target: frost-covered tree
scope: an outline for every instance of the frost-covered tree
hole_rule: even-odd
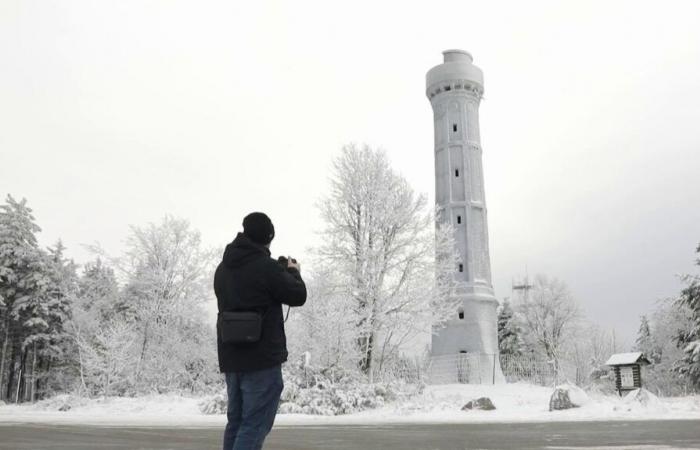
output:
[[[653,356],[654,364],[646,367],[644,377],[646,387],[659,395],[682,395],[692,391],[692,384],[687,376],[678,373],[678,362],[683,359],[684,355],[683,349],[677,346],[677,336],[686,334],[691,328],[691,312],[687,306],[681,305],[672,299],[665,299],[658,302],[656,306],[649,316],[649,321],[650,336],[647,342],[648,350]],[[644,351],[644,349],[635,345],[635,350]]]
[[[684,275],[683,280],[686,286],[682,291],[676,303],[678,307],[686,309],[689,313],[690,325],[686,330],[682,330],[676,338],[678,346],[683,349],[684,354],[683,358],[679,361],[677,366],[679,373],[685,376],[694,384],[696,388],[700,388],[700,275],[696,274],[692,275]],[[698,258],[695,263],[700,267],[700,258]],[[700,245],[696,248],[696,252],[700,254]]]
[[[109,360],[124,360],[133,354],[132,349],[133,345],[113,347],[104,341],[108,335],[117,336],[124,332],[133,333],[133,328],[123,315],[118,311],[119,289],[114,270],[98,258],[84,265],[83,272],[78,281],[78,292],[74,303],[68,328],[73,345],[72,358],[78,374],[79,390],[87,395],[100,393],[106,395],[114,384],[114,380],[119,377],[119,373],[114,374],[117,365],[110,365]],[[118,351],[120,355],[112,355],[113,351]]]
[[[535,279],[528,299],[518,308],[523,321],[524,341],[537,352],[551,361],[558,367],[567,345],[575,338],[581,315],[579,307],[566,285],[563,281],[543,275],[538,275]]]
[[[65,325],[69,315],[75,279],[75,265],[63,256],[64,248],[60,242],[46,251],[38,247],[36,236],[40,229],[34,221],[31,210],[24,199],[20,203],[8,195],[5,205],[0,205],[0,330],[3,336],[0,357],[0,398],[22,401],[33,400],[49,391],[63,388],[69,368],[63,364],[66,347]]]
[[[354,336],[355,320],[353,315],[346,313],[353,308],[352,297],[347,295],[332,267],[320,266],[313,273],[305,275],[308,297],[305,307],[292,310],[286,328],[290,355],[302,358],[310,357],[309,364],[329,370],[342,370],[356,364]]]
[[[40,299],[44,296],[48,282],[44,265],[46,261],[45,255],[38,246],[35,234],[40,230],[25,199],[18,202],[9,194],[5,204],[0,206],[0,331],[2,335],[2,348],[0,352],[0,399],[18,399],[22,382],[20,371],[26,359],[24,346],[28,328],[38,324],[39,318],[32,316]]]
[[[99,319],[103,321],[107,320],[119,314],[120,297],[119,299],[119,287],[115,273],[113,268],[104,263],[99,257],[93,261],[86,263],[83,269],[83,273],[78,282],[79,291],[78,295],[80,308],[86,311],[95,311]]]
[[[499,307],[497,320],[498,330],[499,353],[502,355],[519,356],[523,354],[523,343],[521,337],[521,329],[515,317],[513,309],[507,299]]]
[[[640,325],[635,343],[634,349],[641,352],[653,363],[659,363],[661,359],[661,353],[658,344],[652,335],[651,325],[646,315],[642,315],[640,319]]]
[[[203,363],[202,358],[212,358],[211,344],[203,335],[210,326],[205,323],[205,314],[202,308],[204,302],[212,297],[211,288],[211,277],[216,257],[212,250],[203,247],[200,232],[192,229],[186,220],[166,216],[160,223],[139,227],[132,227],[126,242],[126,253],[118,263],[126,282],[119,307],[127,320],[134,323],[136,337],[136,356],[133,369],[134,383],[142,388],[164,390],[181,385],[189,376],[184,368]],[[195,341],[201,344],[194,352],[181,352],[182,347],[192,345]]]
[[[648,348],[651,341],[651,331],[648,319],[646,315],[642,315],[640,318],[640,325],[635,343],[635,348],[641,351]]]
[[[105,396],[124,393],[129,389],[135,357],[136,343],[137,336],[133,324],[118,319],[114,319],[103,322],[89,330],[79,330],[75,335],[76,346],[79,353],[81,386],[86,393],[97,393]],[[94,317],[88,312],[82,311],[89,317]]]
[[[200,233],[192,228],[186,220],[166,216],[160,222],[141,227],[132,226],[126,241],[125,253],[118,257],[108,257],[98,248],[92,249],[104,257],[87,264],[79,281],[79,293],[71,323],[71,337],[75,349],[74,356],[81,390],[89,394],[117,395],[156,391],[161,392],[185,389],[200,391],[207,386],[217,382],[214,324],[207,323],[203,303],[212,298],[211,281],[216,254],[202,245]]]
[[[348,304],[345,317],[353,321],[352,338],[359,369],[371,375],[374,363],[380,365],[391,356],[395,356],[404,343],[432,323],[443,321],[454,313],[457,305],[450,302],[456,286],[454,272],[456,267],[453,236],[448,226],[434,230],[434,217],[427,205],[426,197],[415,193],[406,180],[392,169],[385,152],[352,144],[344,147],[334,162],[329,193],[320,201],[320,210],[325,226],[322,235],[323,243],[318,250],[319,264],[333,269],[337,289],[335,296]]]
[[[75,263],[64,256],[65,248],[60,239],[54,247],[49,248],[44,267],[48,283],[37,309],[33,311],[33,319],[26,323],[28,334],[24,341],[24,346],[31,355],[31,363],[28,363],[24,373],[31,374],[32,388],[28,396],[33,400],[37,393],[42,395],[62,390],[70,383],[72,370],[69,355],[70,338],[67,328],[73,304],[78,291],[76,267]]]
[[[571,362],[575,364],[577,377],[576,382],[579,386],[585,384],[592,382],[596,383],[602,388],[613,392],[614,384],[612,384],[608,367],[604,365],[608,358],[615,352],[613,336],[614,332],[601,328],[598,324],[592,323],[584,324],[576,330],[573,340],[569,342],[569,352]]]

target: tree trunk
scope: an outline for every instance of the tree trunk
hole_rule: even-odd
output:
[[[363,336],[358,339],[358,343],[362,356],[359,364],[361,369],[364,374],[369,375],[371,371],[372,365],[373,349],[374,341],[374,333],[370,332],[368,336]]]
[[[146,323],[144,330],[144,336],[143,340],[141,353],[139,359],[137,363],[135,377],[135,382],[138,383],[140,376],[141,366],[146,354],[147,347],[149,335],[149,327]]]
[[[82,352],[82,347],[80,343],[80,331],[78,331],[75,341],[78,352],[79,360],[79,367],[81,383],[81,388],[83,393],[87,393],[87,389],[84,376],[84,366]]]
[[[369,377],[370,384],[373,382],[373,358],[374,336],[374,332],[371,332],[369,338],[367,354],[367,370]]]
[[[2,351],[0,359],[0,400],[7,398],[4,394],[3,384],[5,371],[5,365],[7,350],[9,339],[10,317],[8,310],[5,321],[4,334],[4,338],[2,347]]]
[[[41,372],[46,373],[50,372],[51,363],[51,359],[39,357],[39,361],[38,365]],[[36,387],[37,397],[42,398],[42,386],[43,386],[41,377],[36,381]],[[42,366],[44,367],[42,371]]]
[[[37,359],[36,342],[34,342],[33,345],[32,371],[30,399],[31,403],[35,402],[36,396],[36,363]]]
[[[18,403],[20,390],[22,375],[22,369],[20,365],[19,375],[17,383],[17,387],[15,395],[15,402],[13,403],[17,404]]]
[[[16,394],[15,403],[18,403],[20,398],[20,391],[22,394],[21,399],[23,403],[26,399],[26,361],[28,350],[24,349],[21,356],[20,361],[20,370],[18,380],[18,384]]]
[[[11,401],[12,393],[12,386],[14,382],[15,373],[16,367],[15,356],[16,358],[16,346],[14,343],[11,347],[11,352],[9,360],[9,372],[8,381],[6,389],[6,393],[5,398]]]

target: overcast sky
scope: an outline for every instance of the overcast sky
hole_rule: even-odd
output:
[[[49,1],[1,0],[0,5],[0,194],[27,198],[43,231],[39,241],[47,246],[60,237],[78,263],[91,257],[81,245],[96,242],[118,255],[130,224],[142,225],[168,214],[188,218],[209,245],[222,246],[233,238],[245,213],[258,209],[269,213],[278,230],[272,253],[297,255],[302,261],[320,226],[314,204],[327,188],[330,161],[344,144],[355,140],[386,149],[394,166],[421,192],[434,195],[433,127],[431,106],[425,96],[425,72],[442,61],[441,50],[458,47],[470,51],[485,74],[485,95],[480,114],[494,284],[498,299],[511,295],[511,281],[526,274],[546,273],[566,281],[590,318],[630,340],[637,330],[639,315],[649,311],[657,299],[676,294],[681,287],[676,275],[693,271],[694,250],[700,235],[700,2],[587,1],[575,2],[456,2],[148,1]]]

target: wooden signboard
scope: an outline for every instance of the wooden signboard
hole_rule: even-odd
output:
[[[622,389],[629,388],[636,388],[635,384],[633,367],[629,366],[625,367],[620,367],[620,382]]]

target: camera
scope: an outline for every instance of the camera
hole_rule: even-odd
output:
[[[284,256],[279,256],[277,261],[282,267],[286,269],[288,267],[289,259]],[[295,264],[297,263],[297,260],[293,258],[291,258],[291,262]]]

